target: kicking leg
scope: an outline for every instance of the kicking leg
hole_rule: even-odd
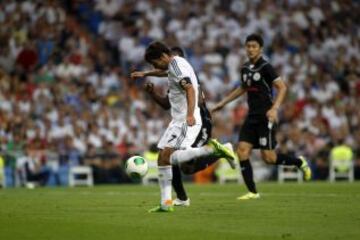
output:
[[[214,156],[210,155],[211,156],[201,157],[200,157],[191,161],[184,163],[180,165],[181,170],[183,173],[188,175],[193,174],[202,170],[203,170],[214,163],[220,159],[218,156]],[[224,146],[230,150],[233,151],[233,148],[231,143],[225,143]],[[231,167],[234,169],[236,168],[235,163],[235,161],[230,161],[227,159]]]
[[[214,153],[214,149],[207,145],[197,148],[190,148],[183,150],[178,150],[173,153],[170,158],[170,160],[171,164],[176,165],[181,164],[203,156],[208,156]]]
[[[171,156],[170,161],[172,165],[180,164],[196,159],[200,157],[213,156],[219,158],[223,157],[232,161],[236,158],[233,152],[225,146],[217,141],[211,138],[207,144],[201,147],[195,148],[188,148],[184,150],[178,150],[174,152]]]

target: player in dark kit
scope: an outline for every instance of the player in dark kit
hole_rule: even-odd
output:
[[[244,64],[241,69],[241,85],[215,106],[212,113],[221,109],[227,104],[247,92],[249,112],[240,132],[239,141],[237,152],[240,162],[241,170],[243,178],[249,192],[237,199],[242,200],[255,199],[260,198],[253,179],[253,172],[249,159],[252,149],[256,149],[260,148],[262,158],[267,164],[284,165],[293,165],[298,167],[303,173],[304,180],[311,180],[311,171],[304,157],[294,157],[283,154],[277,154],[274,150],[277,144],[275,138],[277,117],[279,108],[285,97],[286,91],[286,85],[274,69],[271,64],[262,57],[263,40],[261,36],[256,34],[250,34],[246,40],[246,50],[249,61]],[[273,100],[272,87],[276,88],[277,94]]]
[[[183,163],[179,165],[173,165],[172,168],[173,175],[172,184],[176,193],[177,197],[174,201],[174,206],[190,206],[190,200],[187,195],[183,185],[182,178],[182,172],[187,175],[191,175],[204,169],[216,162],[220,158],[213,156],[208,156],[206,157],[202,157]],[[200,85],[199,90],[199,104],[200,112],[202,120],[202,125],[201,134],[197,138],[192,147],[199,147],[205,145],[211,137],[212,128],[211,115],[206,105],[205,98]],[[145,90],[163,109],[168,110],[170,107],[168,97],[169,96],[163,97],[158,96],[154,91],[154,84],[148,81],[145,85]],[[162,70],[158,69],[154,69],[145,72],[143,71],[132,72],[131,77],[134,79],[141,77],[151,76],[162,77],[167,77],[167,73]],[[184,51],[179,47],[174,47],[170,49],[173,54],[181,57],[185,57]],[[226,144],[224,145],[232,150],[232,144]],[[232,168],[235,168],[233,161],[229,161]]]

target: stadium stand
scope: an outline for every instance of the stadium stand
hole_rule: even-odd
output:
[[[359,2],[349,0],[317,1],[285,0],[254,1],[226,0],[199,0],[133,1],[121,0],[65,1],[45,0],[25,1],[5,0],[0,3],[0,146],[5,163],[5,173],[8,186],[14,186],[16,159],[23,155],[25,143],[37,156],[38,165],[52,169],[47,185],[66,185],[69,168],[73,166],[87,165],[92,167],[95,183],[117,183],[130,181],[123,172],[124,160],[132,154],[144,152],[152,144],[158,140],[169,119],[140,89],[144,80],[133,82],[129,79],[129,73],[134,69],[144,68],[143,55],[146,45],[154,40],[162,40],[173,46],[182,46],[186,51],[187,57],[195,68],[204,86],[209,106],[238,84],[239,68],[246,58],[242,42],[249,33],[260,32],[265,38],[265,54],[282,75],[289,87],[287,100],[280,113],[279,151],[286,153],[299,152],[311,161],[315,179],[328,179],[330,165],[329,156],[331,149],[340,138],[353,150],[355,178],[360,179],[360,112],[357,105],[360,100],[360,37],[358,16]],[[246,102],[243,98],[214,117],[214,136],[224,141],[236,142],[238,131],[246,113]],[[166,92],[166,82],[158,78],[152,78],[158,89]]]

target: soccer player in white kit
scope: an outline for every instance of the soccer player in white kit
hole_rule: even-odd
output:
[[[168,73],[168,84],[169,90],[168,97],[171,108],[170,108],[172,120],[158,143],[158,148],[160,149],[158,161],[159,175],[159,182],[161,194],[161,201],[159,206],[149,210],[149,212],[171,212],[174,210],[171,196],[172,190],[172,169],[171,165],[180,164],[199,157],[213,155],[233,159],[235,158],[234,153],[215,140],[209,140],[208,144],[197,148],[192,147],[192,146],[200,132],[202,126],[202,122],[198,105],[198,81],[191,65],[182,57],[172,55],[170,49],[164,44],[160,42],[153,42],[147,48],[145,54],[145,60],[157,69],[166,70]]]

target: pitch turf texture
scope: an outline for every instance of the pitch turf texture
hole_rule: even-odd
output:
[[[263,183],[258,186],[262,194],[262,199],[250,201],[239,201],[235,198],[244,191],[244,186],[235,184],[223,185],[208,185],[202,186],[186,185],[192,202],[189,208],[178,208],[172,213],[148,213],[147,210],[155,206],[159,199],[159,190],[157,185],[149,186],[132,185],[102,186],[91,188],[47,188],[30,190],[26,189],[12,189],[0,190],[0,240],[17,239],[21,240],[32,239],[40,240],[45,239],[57,239],[61,240],[82,239],[86,240],[93,239],[99,240],[106,239],[164,239],[168,240],[177,239],[214,239],[218,240],[229,239],[312,239],[316,240],[327,239],[360,239],[360,183],[338,183],[334,184],[324,183],[296,184],[292,183],[280,184],[267,184]]]

